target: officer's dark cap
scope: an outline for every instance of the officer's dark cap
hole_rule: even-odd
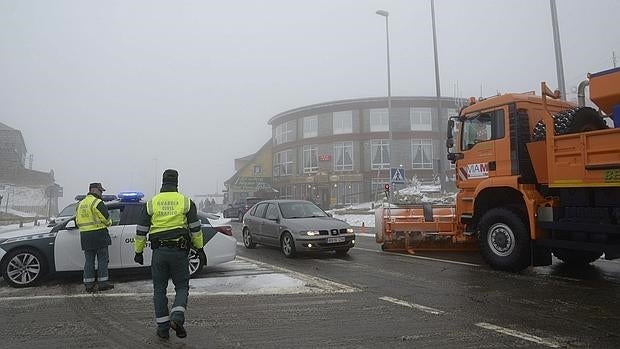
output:
[[[100,182],[94,182],[89,184],[89,190],[92,189],[98,189],[102,191],[102,192],[105,191],[105,190]]]
[[[163,174],[162,183],[165,184],[169,184],[178,185],[178,171],[173,169],[166,169]]]

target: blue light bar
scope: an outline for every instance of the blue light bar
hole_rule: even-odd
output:
[[[108,195],[102,195],[102,200],[105,202],[116,200],[117,200],[117,196],[112,194]],[[77,195],[74,199],[77,201],[79,201],[83,200],[86,196],[87,195],[82,194],[81,195]]]
[[[145,195],[141,192],[137,191],[126,191],[122,192],[119,192],[117,196],[120,201],[125,202],[137,202],[141,200],[144,196]]]

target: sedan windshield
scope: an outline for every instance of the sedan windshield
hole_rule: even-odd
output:
[[[327,217],[326,213],[313,203],[307,202],[288,202],[284,203],[280,203],[280,207],[283,218],[300,218],[323,217]]]

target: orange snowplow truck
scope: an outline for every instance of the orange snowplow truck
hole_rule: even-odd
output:
[[[459,116],[449,118],[447,134],[448,159],[455,163],[457,192],[455,206],[432,206],[428,204],[379,208],[375,212],[376,240],[384,250],[406,252],[479,248],[483,257],[492,268],[516,272],[531,266],[550,265],[553,255],[568,264],[583,265],[593,262],[604,254],[606,259],[620,258],[620,128],[611,128],[605,122],[606,117],[614,118],[616,127],[620,127],[620,68],[587,75],[589,79],[579,84],[580,106],[560,100],[558,92],[552,92],[542,83],[542,97],[531,94],[506,94],[478,101],[462,109]],[[588,84],[592,102],[598,106],[600,111],[585,106],[585,88]]]

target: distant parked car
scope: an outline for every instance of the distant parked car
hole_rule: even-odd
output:
[[[232,204],[228,205],[228,207],[223,212],[223,218],[236,218],[240,221],[242,221],[243,217],[248,210],[257,203],[263,200],[263,199],[256,197],[248,197],[241,200],[236,201]]]
[[[257,243],[279,247],[286,257],[294,257],[297,252],[306,251],[334,251],[339,255],[344,255],[355,245],[355,235],[350,225],[343,221],[333,218],[312,202],[299,200],[269,200],[258,203],[245,214],[243,221],[243,243],[246,248],[255,248]]]

